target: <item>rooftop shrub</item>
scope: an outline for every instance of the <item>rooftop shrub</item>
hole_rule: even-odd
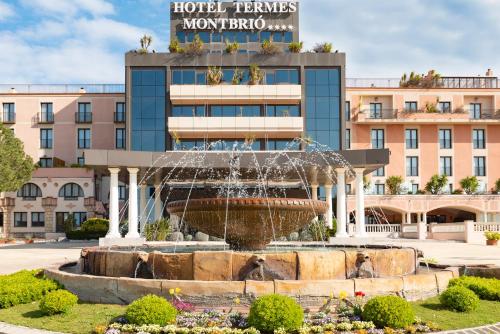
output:
[[[415,314],[410,304],[403,298],[395,296],[380,296],[370,299],[365,305],[362,314],[363,321],[371,321],[379,328],[391,327],[392,328],[404,328],[414,323],[415,318]]]
[[[456,286],[460,286],[465,287],[473,291],[480,299],[487,300],[496,301],[500,301],[500,280],[493,278],[485,278],[469,276],[462,276],[458,278],[451,279],[448,286],[451,287]]]
[[[313,50],[314,52],[319,53],[331,53],[333,48],[333,47],[332,43],[326,43],[326,42],[324,43],[316,44],[316,45]]]
[[[261,53],[263,54],[270,55],[274,55],[282,52],[281,48],[277,46],[277,45],[273,43],[272,39],[268,39],[270,40],[264,40],[262,44],[261,45]]]
[[[293,42],[288,45],[288,46],[289,51],[292,53],[300,53],[302,50],[303,46],[303,42]]]
[[[185,47],[184,53],[194,56],[203,54],[203,45],[205,45],[197,33],[194,37],[193,41]]]
[[[229,42],[229,40],[226,40],[225,43],[225,52],[229,54],[235,54],[239,49],[239,43],[235,41],[236,42]]]
[[[461,312],[469,312],[474,310],[478,308],[479,303],[479,299],[477,295],[472,291],[462,286],[456,285],[458,286],[453,286],[444,291],[439,297],[441,304],[449,309]]]
[[[45,277],[39,270],[30,271],[24,270],[13,274],[0,276],[0,308],[8,308],[16,305],[29,303],[38,300],[47,293],[57,289],[60,287],[58,283]]]
[[[73,306],[78,302],[78,297],[72,293],[66,290],[56,290],[49,293],[43,297],[40,301],[39,307],[41,312],[47,315],[51,315],[64,313],[68,313]]]
[[[257,298],[252,304],[249,312],[248,321],[249,325],[265,333],[272,333],[278,329],[283,329],[287,331],[291,331],[296,330],[301,327],[304,317],[304,313],[302,308],[293,298],[276,294],[272,294]]]
[[[176,320],[177,310],[173,305],[164,298],[153,295],[148,295],[136,300],[129,305],[126,310],[125,317],[131,324],[140,325],[157,325],[164,326],[172,323]]]

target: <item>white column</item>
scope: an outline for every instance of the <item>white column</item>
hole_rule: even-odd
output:
[[[402,213],[402,224],[406,224],[406,214],[404,213]]]
[[[422,222],[426,224],[427,224],[427,213],[425,212],[423,213],[422,214]]]
[[[143,231],[145,223],[147,222],[147,213],[146,209],[147,203],[147,198],[146,194],[147,186],[146,184],[142,184],[138,187],[140,187],[140,205],[139,209],[140,217],[140,223],[141,231]]]
[[[336,168],[337,182],[337,201],[336,205],[337,213],[336,217],[337,221],[337,231],[334,237],[348,237],[347,231],[346,210],[346,198],[345,187],[346,189],[345,180],[345,168]]]
[[[356,232],[355,237],[367,237],[365,226],[365,216],[364,193],[364,185],[363,178],[364,168],[354,168],[356,176]]]
[[[318,198],[318,184],[311,184],[311,197],[313,200],[317,200]]]
[[[411,224],[412,222],[412,216],[411,212],[408,212],[406,215],[406,224]]]
[[[485,210],[485,212],[483,212],[483,221],[484,223],[488,223],[488,214]]]
[[[137,168],[127,168],[129,175],[129,193],[128,216],[128,232],[125,238],[139,238],[140,236],[138,232],[138,203],[137,180],[137,176],[139,169]]]
[[[120,169],[118,168],[109,168],[110,176],[110,189],[109,212],[109,219],[110,217],[109,226],[109,230],[105,238],[121,238],[119,231],[119,200],[118,181],[118,177]]]
[[[330,184],[325,184],[324,187],[326,195],[326,201],[328,205],[328,210],[326,214],[326,222],[328,227],[331,228],[333,227],[333,217],[332,198],[332,188],[334,187]]]

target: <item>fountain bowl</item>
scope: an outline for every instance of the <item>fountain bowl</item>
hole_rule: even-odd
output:
[[[192,199],[172,202],[167,205],[167,211],[172,215],[176,215],[191,227],[209,235],[224,239],[228,242],[233,250],[262,250],[273,240],[285,237],[311,223],[314,218],[327,212],[328,206],[326,202],[317,200],[286,198],[204,198],[202,199]]]

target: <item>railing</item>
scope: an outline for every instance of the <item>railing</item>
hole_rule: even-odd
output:
[[[366,109],[362,109],[361,112],[365,114],[368,119],[390,119],[397,118],[398,109],[383,109],[375,111],[376,110]]]
[[[401,225],[399,224],[368,224],[364,226],[366,227],[366,232],[371,233],[394,233],[401,232]]]
[[[417,233],[418,231],[418,229],[417,224],[403,224],[401,228],[401,232],[406,233]]]
[[[61,93],[87,93],[100,94],[125,93],[125,84],[0,84],[0,93],[45,93],[49,94],[54,93],[54,94]]]
[[[488,120],[489,119],[500,119],[500,111],[495,109],[482,109],[479,111],[469,110],[468,112],[471,120],[472,119],[484,119]]]
[[[79,112],[79,111],[75,113],[75,122],[78,123],[92,123],[92,113],[90,112]]]
[[[465,231],[465,225],[462,223],[441,223],[439,224],[430,224],[429,227],[429,232],[434,233],[464,233]]]
[[[474,223],[474,232],[485,232],[489,231],[494,232],[500,232],[500,223],[476,223],[478,222]]]
[[[50,124],[54,123],[54,115],[53,113],[49,113],[43,112],[37,114],[37,123],[40,124]]]
[[[500,88],[498,77],[443,77],[436,80],[435,88],[462,89],[483,89]],[[346,88],[400,88],[400,78],[346,78]]]

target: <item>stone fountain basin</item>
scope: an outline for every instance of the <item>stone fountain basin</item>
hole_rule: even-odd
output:
[[[190,226],[209,235],[224,239],[230,244],[232,249],[243,250],[257,250],[264,249],[272,240],[276,240],[281,237],[285,237],[311,223],[314,218],[327,212],[328,206],[326,202],[317,200],[284,198],[208,198],[204,199],[194,199],[172,202],[167,205],[167,212],[177,216]]]

